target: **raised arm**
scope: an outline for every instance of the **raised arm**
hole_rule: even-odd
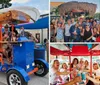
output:
[[[57,71],[56,74],[56,75],[60,76],[58,75],[67,75],[71,73],[66,71],[62,72]]]

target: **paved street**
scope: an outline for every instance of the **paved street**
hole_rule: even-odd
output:
[[[48,79],[48,75],[47,75],[44,77],[40,77],[33,75],[29,76],[31,77],[31,79],[28,84],[29,85],[34,85],[32,84],[37,85],[48,85],[49,80]],[[7,85],[6,78],[6,74],[5,73],[1,73],[0,71],[0,85]]]

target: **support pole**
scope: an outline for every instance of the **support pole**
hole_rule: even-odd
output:
[[[14,25],[12,23],[11,30],[12,34],[11,37],[11,41],[13,41],[13,35],[14,29]]]
[[[69,59],[70,69],[69,69],[71,73],[71,57],[70,53],[69,52]],[[70,75],[70,80],[71,78],[71,74]]]
[[[90,53],[90,76],[92,76],[92,53]]]
[[[2,42],[3,38],[2,37],[2,24],[0,24],[0,41]],[[2,44],[2,43],[0,43],[0,51],[2,52],[3,51]]]

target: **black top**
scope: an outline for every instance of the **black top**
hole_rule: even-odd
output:
[[[88,32],[85,28],[84,35],[83,39],[86,40],[90,37],[92,36],[91,28]]]

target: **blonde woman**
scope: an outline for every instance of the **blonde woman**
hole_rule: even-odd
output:
[[[55,28],[56,40],[58,42],[64,42],[64,34],[63,36],[64,30],[64,22],[62,22],[58,20],[56,20],[55,24]]]
[[[62,79],[58,76],[63,75],[67,75],[70,74],[66,71],[62,72],[59,71],[60,62],[58,60],[54,60],[52,67],[50,70],[50,85],[56,85],[58,82],[56,80],[57,77],[59,77],[59,79]]]
[[[93,71],[96,77],[94,78],[99,79],[100,79],[100,69],[98,63],[94,63],[93,66]]]
[[[68,67],[66,63],[63,63],[62,65],[62,69],[61,67],[60,72],[65,72],[63,71],[69,72],[69,71]],[[60,75],[62,79],[62,83],[65,83],[69,81],[69,75]]]

